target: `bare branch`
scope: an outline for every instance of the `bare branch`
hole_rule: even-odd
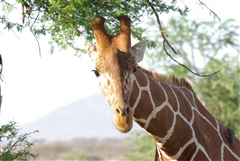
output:
[[[166,37],[167,36],[168,36],[163,28],[161,24],[161,22],[159,18],[158,14],[155,9],[152,3],[148,0],[146,0],[149,5],[153,11],[157,20],[157,24],[158,23],[161,34],[164,40],[163,42],[163,46],[164,50],[169,57],[174,61],[181,66],[185,68],[189,71],[195,75],[202,77],[206,77],[211,76],[219,72],[220,71],[217,71],[211,74],[200,74],[193,71],[189,68],[183,64],[179,62],[170,55],[167,50],[165,44],[167,44],[174,53],[177,54],[177,52],[175,50],[168,41]]]
[[[199,1],[199,5],[203,6],[209,10],[211,16],[212,13],[213,15],[214,20],[216,18],[220,21],[221,20],[216,13],[212,10],[204,3],[199,0],[197,1]]]
[[[24,4],[22,4],[22,5],[22,22],[24,25],[25,19],[24,6]]]
[[[165,44],[163,41],[164,50],[169,57],[174,61],[181,66],[182,66],[195,75],[202,77],[206,77],[211,76],[221,71],[217,71],[211,74],[206,74],[208,75],[204,74],[199,74],[195,72],[194,72],[189,68],[183,64],[179,62],[170,55],[166,49]]]
[[[34,33],[32,28],[35,23],[37,20],[40,13],[40,11],[39,9],[37,16],[34,21],[30,28],[30,30],[32,33],[37,42],[39,51],[39,55],[41,58],[41,49],[40,44],[38,40],[38,39]]]

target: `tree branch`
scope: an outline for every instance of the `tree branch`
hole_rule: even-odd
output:
[[[204,3],[199,0],[197,1],[199,1],[199,5],[203,6],[209,10],[211,16],[212,13],[215,20],[216,17],[219,21],[221,20],[216,13],[212,10]]]
[[[164,40],[163,42],[163,46],[164,50],[169,57],[175,62],[181,66],[185,68],[193,74],[201,77],[206,77],[211,76],[219,72],[220,71],[217,71],[211,74],[200,74],[193,71],[189,68],[183,64],[179,62],[170,55],[167,50],[165,44],[167,44],[174,53],[177,54],[177,52],[175,50],[168,41],[166,37],[167,36],[168,36],[164,29],[163,28],[161,24],[161,22],[159,18],[158,14],[155,9],[152,3],[148,0],[145,1],[149,4],[149,5],[153,11],[157,20],[157,24],[158,23],[161,34]]]
[[[185,68],[193,74],[201,77],[206,77],[211,76],[219,72],[220,71],[217,71],[211,74],[206,74],[208,75],[204,74],[201,74],[194,72],[189,68],[183,64],[179,62],[170,55],[166,49],[164,41],[163,44],[164,50],[169,57],[174,61],[181,66]]]
[[[33,28],[32,28],[35,23],[37,20],[40,13],[40,11],[39,9],[37,16],[32,24],[30,28],[30,30],[32,33],[37,42],[39,51],[39,55],[41,58],[41,49],[40,44],[37,37],[36,36],[33,31]]]

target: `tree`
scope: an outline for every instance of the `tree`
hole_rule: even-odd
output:
[[[188,8],[182,0],[173,0],[170,2],[160,2],[157,0],[151,0],[139,1],[135,0],[127,1],[119,1],[111,0],[107,1],[101,0],[48,0],[18,0],[15,2],[9,2],[6,0],[1,1],[2,10],[4,14],[0,16],[0,24],[5,29],[11,30],[16,29],[20,32],[25,28],[30,28],[37,41],[40,35],[51,35],[50,46],[51,44],[51,53],[54,49],[54,44],[57,44],[62,49],[69,47],[75,48],[76,52],[83,51],[83,49],[79,47],[79,43],[75,44],[75,40],[80,37],[84,37],[87,41],[91,41],[93,39],[93,35],[91,27],[91,21],[95,16],[104,16],[108,22],[107,25],[109,33],[116,33],[118,30],[118,25],[115,18],[121,15],[126,14],[131,18],[133,23],[132,31],[132,35],[139,40],[144,39],[142,35],[145,29],[139,26],[141,25],[143,15],[151,15],[154,13],[151,7],[153,7],[159,13],[179,12],[181,15],[185,15],[189,12]],[[10,14],[16,14],[13,10],[21,10],[22,18],[21,17],[22,22],[15,22],[10,19]],[[217,15],[202,2],[198,0],[196,1],[201,6],[208,9],[212,14],[214,18],[218,18]]]
[[[32,142],[28,141],[29,138],[31,134],[36,132],[38,131],[36,131],[29,133],[19,134],[20,129],[17,128],[16,122],[12,121],[7,124],[0,127],[0,143],[1,141],[0,150],[0,161],[26,161],[30,159],[31,158],[35,158],[38,156],[37,155],[32,153],[31,151],[31,147],[35,145],[33,144],[36,142]]]

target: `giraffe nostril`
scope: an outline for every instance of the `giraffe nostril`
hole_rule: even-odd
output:
[[[116,111],[119,115],[120,113],[120,112],[118,108],[116,108]]]
[[[126,109],[126,113],[128,116],[129,112],[129,107],[127,107]]]
[[[130,112],[130,108],[129,107],[123,108],[117,107],[119,108],[115,108],[115,112],[116,110],[117,114],[120,114],[122,116],[128,116]]]

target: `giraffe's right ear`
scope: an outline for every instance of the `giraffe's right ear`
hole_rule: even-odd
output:
[[[86,48],[86,50],[88,54],[92,60],[93,61],[95,61],[98,56],[98,54],[96,50],[96,48],[93,44],[89,43],[87,43]]]
[[[143,40],[145,41],[142,41],[134,45],[131,49],[131,54],[133,54],[136,58],[137,62],[138,62],[142,61],[146,47],[149,41],[147,40]]]

